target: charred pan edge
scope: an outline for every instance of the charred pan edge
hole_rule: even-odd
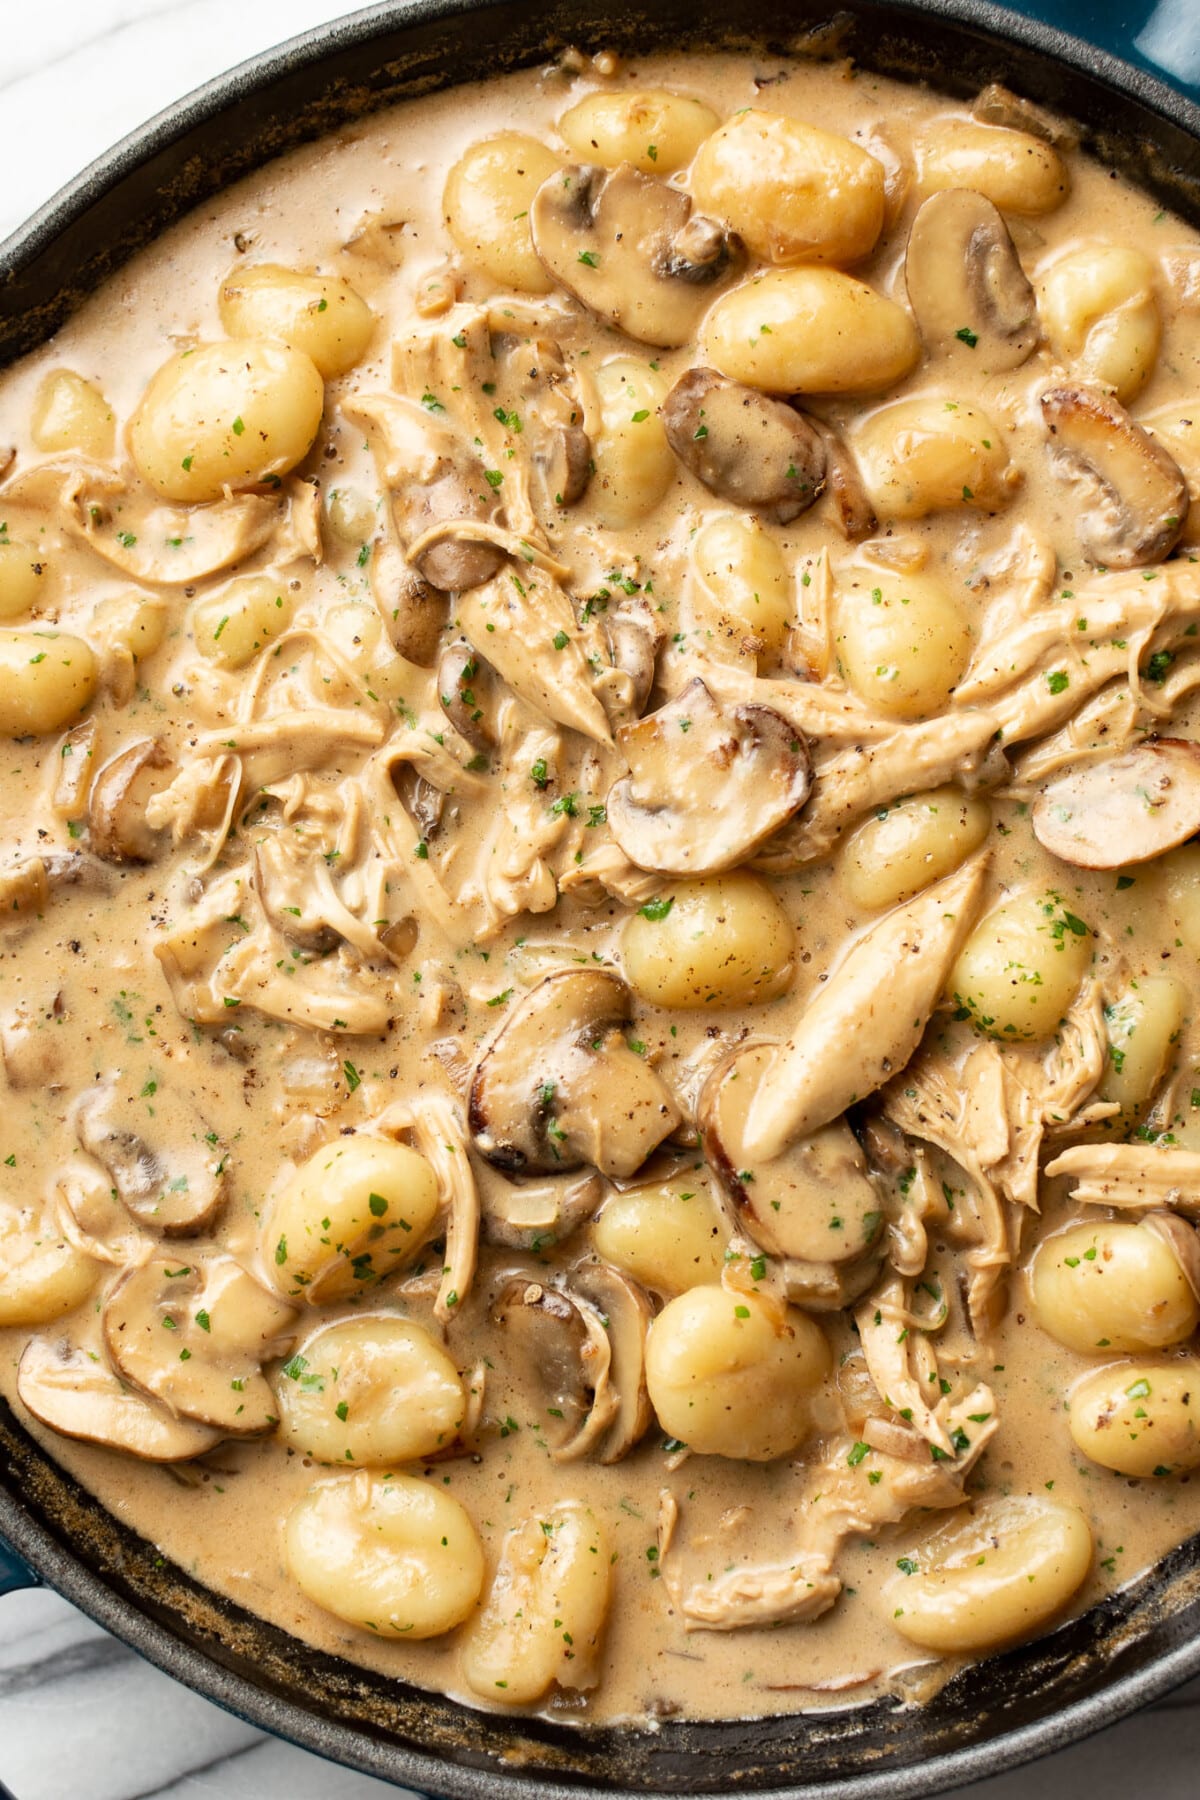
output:
[[[356,1769],[457,1800],[566,1800],[602,1789],[619,1798],[745,1791],[796,1800],[905,1800],[983,1777],[1063,1747],[1133,1711],[1200,1671],[1200,1539],[1181,1546],[1141,1580],[1045,1639],[968,1669],[920,1709],[895,1700],[771,1720],[587,1730],[479,1713],[318,1653],[207,1591],[112,1518],[43,1453],[0,1401],[0,1533],[58,1590],[160,1668],[255,1724]],[[757,48],[766,61],[785,52],[852,56],[879,73],[930,82],[964,97],[997,78],[1084,125],[1083,146],[1200,227],[1200,108],[1140,71],[1057,31],[976,0],[857,0],[851,13],[830,0],[793,0],[784,40],[773,0],[647,0],[646,10],[606,10],[599,0],[408,0],[335,21],[245,64],[159,115],[93,164],[0,247],[0,367],[47,339],[102,280],[189,209],[278,154],[403,97],[541,62],[566,42],[640,53],[655,46]],[[452,30],[467,15],[470,33]]]

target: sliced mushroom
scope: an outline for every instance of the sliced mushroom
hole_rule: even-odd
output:
[[[61,1039],[58,1029],[65,1015],[61,991],[56,990],[35,1004],[29,995],[19,999],[11,1010],[0,1016],[0,1064],[9,1088],[16,1090],[39,1088],[59,1091],[61,1069]]]
[[[496,734],[488,717],[485,704],[491,684],[491,672],[468,643],[460,638],[443,650],[437,666],[438,697],[448,719],[458,733],[477,752],[486,753],[496,746]]]
[[[556,1461],[573,1461],[587,1454],[607,1432],[618,1410],[618,1396],[609,1376],[613,1351],[598,1310],[559,1289],[519,1275],[506,1283],[493,1310],[493,1320],[503,1331],[518,1377],[544,1401],[539,1424]]]
[[[78,819],[86,808],[88,792],[96,769],[98,745],[98,724],[93,715],[66,731],[59,745],[51,803],[56,814],[63,819]]]
[[[699,1114],[704,1153],[721,1191],[730,1204],[731,1222],[770,1255],[805,1263],[840,1265],[863,1257],[878,1237],[883,1216],[880,1197],[871,1179],[863,1151],[844,1120],[835,1120],[787,1147],[774,1158],[756,1160],[752,1169],[745,1165],[744,1144],[748,1114],[762,1076],[773,1060],[773,1046],[761,1044],[738,1049],[712,1073],[702,1093]]]
[[[700,366],[691,368],[673,385],[662,407],[666,436],[677,458],[711,492],[737,505],[757,509],[781,525],[809,509],[823,489],[826,473],[826,452],[820,433],[793,407]]]
[[[1076,529],[1081,548],[1092,563],[1111,569],[1135,568],[1162,561],[1176,545],[1186,521],[1190,502],[1186,479],[1161,442],[1136,423],[1113,397],[1074,388],[1056,388],[1041,394],[1041,407],[1050,442],[1050,465],[1060,480],[1080,484],[1091,501],[1077,514]]]
[[[469,1092],[469,1122],[477,1151],[495,1166],[512,1173],[565,1173],[588,1163],[612,1179],[630,1177],[681,1121],[681,1113],[671,1093],[645,1059],[631,1049],[621,1030],[631,1019],[631,996],[621,978],[604,970],[571,970],[549,976],[514,1007],[477,1066]]]
[[[587,490],[593,469],[593,456],[591,440],[582,425],[565,424],[548,427],[539,433],[532,452],[532,466],[541,486],[544,505],[559,508],[570,507],[578,502]]]
[[[492,1314],[513,1349],[524,1383],[542,1396],[544,1421],[538,1420],[557,1462],[575,1461],[589,1454],[603,1464],[615,1463],[628,1454],[647,1429],[652,1415],[645,1380],[645,1341],[652,1313],[647,1296],[626,1276],[597,1260],[574,1269],[563,1287],[551,1287],[522,1275],[507,1281]]]
[[[971,107],[972,114],[980,122],[1022,131],[1058,147],[1073,148],[1079,143],[1078,129],[1061,121],[1053,114],[1029,100],[1016,94],[1002,83],[992,82],[982,89]]]
[[[613,171],[580,164],[560,169],[539,188],[529,212],[534,248],[549,273],[592,312],[641,342],[670,348],[690,342],[717,285],[733,272],[740,258],[733,238],[714,221],[692,213],[690,196],[625,164]]]
[[[391,769],[392,784],[398,796],[418,827],[421,839],[427,842],[435,839],[440,831],[446,808],[446,794],[423,776],[418,774],[410,762],[396,762]]]
[[[101,1358],[64,1340],[32,1339],[23,1351],[17,1371],[17,1392],[23,1404],[35,1418],[64,1436],[115,1449],[150,1462],[179,1462],[202,1455],[220,1443],[222,1433],[197,1421],[174,1418],[163,1406],[140,1394],[127,1391]]]
[[[595,1307],[608,1334],[611,1352],[610,1382],[617,1399],[617,1408],[597,1454],[601,1464],[614,1464],[630,1452],[646,1432],[653,1416],[646,1382],[645,1365],[646,1338],[653,1315],[648,1297],[634,1280],[597,1258],[578,1264],[571,1277],[572,1294]]]
[[[662,632],[661,620],[642,596],[635,596],[604,615],[601,630],[612,660],[612,674],[600,678],[596,685],[610,717],[616,722],[620,713],[625,723],[640,717],[653,687]]]
[[[1031,809],[1034,834],[1045,848],[1065,862],[1087,869],[1112,869],[1147,861],[1181,844],[1200,831],[1200,745],[1189,739],[1152,739],[1116,757],[1085,764],[1046,786]]]
[[[375,550],[370,563],[370,584],[375,601],[393,647],[401,656],[422,667],[429,667],[435,661],[448,611],[447,597],[420,576],[394,544],[381,544]]]
[[[59,852],[51,851],[18,862],[0,870],[0,926],[18,922],[43,912],[49,904],[55,890],[61,887],[76,886],[101,892],[108,890],[112,877],[99,860],[85,853],[73,851]]]
[[[251,493],[238,493],[204,506],[174,507],[148,499],[117,476],[79,470],[63,490],[63,514],[69,530],[82,539],[103,559],[140,583],[179,585],[198,581],[247,558],[279,528],[283,510],[277,499]]]
[[[927,348],[943,353],[958,352],[980,371],[992,373],[1016,368],[1030,356],[1040,335],[1036,301],[1001,213],[989,199],[973,189],[955,188],[933,194],[921,205],[910,230],[904,271],[909,297]]]
[[[825,446],[825,484],[839,527],[848,541],[859,542],[875,532],[878,522],[855,458],[838,432],[824,422],[816,422]]]
[[[151,827],[147,819],[147,803],[154,792],[165,783],[162,772],[174,766],[159,740],[146,737],[124,747],[99,770],[93,783],[88,804],[88,830],[90,847],[96,855],[111,863],[150,863],[157,856],[166,834]]]
[[[185,1262],[156,1257],[128,1270],[109,1295],[102,1317],[102,1332],[116,1371],[176,1416],[214,1427],[224,1436],[258,1436],[277,1423],[272,1390],[262,1373],[262,1363],[287,1353],[296,1310],[261,1287],[232,1256],[204,1253]]]
[[[632,862],[645,869],[692,874],[721,871],[743,860],[805,804],[812,783],[808,747],[798,731],[770,707],[740,704],[723,710],[703,681],[695,677],[670,704],[617,734],[631,773],[614,784],[607,798],[608,823],[614,839]]]
[[[208,1134],[188,1103],[170,1087],[160,1083],[154,1098],[153,1128],[164,1148],[154,1148],[125,1121],[135,1103],[131,1097],[121,1098],[113,1087],[102,1085],[86,1091],[74,1107],[74,1127],[79,1146],[106,1170],[123,1203],[138,1222],[166,1236],[187,1236],[208,1227],[225,1198],[225,1159],[213,1134]]]

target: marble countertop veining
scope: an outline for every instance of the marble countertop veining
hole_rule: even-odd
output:
[[[337,1800],[383,1800],[402,1791],[344,1770],[266,1736],[192,1694],[145,1663],[51,1592],[34,1591],[0,1599],[0,1778],[19,1800]],[[0,239],[113,141],[184,92],[289,33],[298,32],[350,10],[333,0],[288,0],[284,8],[248,5],[245,0],[57,0],[21,8],[17,30],[17,0],[0,0],[0,16],[8,19],[0,77],[0,117],[9,150],[0,187]],[[1151,1785],[1156,1800],[1194,1800],[1200,1786],[1200,1681],[1152,1709],[1065,1753],[970,1790],[974,1800],[1048,1800],[1062,1794],[1088,1794],[1092,1800],[1120,1800]],[[1158,0],[1156,32],[1185,78],[1200,71],[1200,30],[1195,25],[1197,0]]]

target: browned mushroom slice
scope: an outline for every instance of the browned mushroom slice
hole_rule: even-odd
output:
[[[612,1346],[597,1308],[559,1289],[519,1275],[506,1282],[493,1309],[493,1320],[503,1331],[510,1354],[507,1360],[524,1389],[541,1400],[540,1428],[556,1461],[573,1461],[589,1453],[607,1433],[619,1409],[618,1394],[611,1377]]]
[[[654,1069],[627,1044],[622,1029],[631,1019],[630,992],[618,976],[603,970],[569,970],[549,976],[515,1006],[479,1063],[470,1088],[469,1121],[477,1150],[494,1166],[513,1173],[564,1173],[588,1163],[611,1178],[629,1178],[681,1121],[680,1109]]]
[[[163,1149],[154,1148],[127,1121],[133,1114],[133,1098],[120,1099],[114,1089],[102,1085],[87,1091],[74,1108],[74,1127],[80,1147],[105,1168],[124,1205],[139,1223],[170,1237],[193,1234],[210,1224],[225,1197],[224,1158],[213,1134],[206,1134],[203,1124],[173,1088],[160,1083],[155,1095],[153,1127]]]
[[[273,1392],[262,1374],[262,1363],[287,1353],[295,1309],[261,1287],[236,1260],[227,1255],[207,1254],[184,1261],[157,1257],[127,1271],[112,1290],[102,1314],[102,1330],[116,1371],[175,1415],[213,1427],[226,1436],[256,1436],[277,1424]]]
[[[25,1348],[17,1370],[17,1393],[32,1416],[62,1435],[117,1450],[151,1462],[177,1462],[200,1456],[219,1444],[222,1433],[197,1421],[178,1419],[150,1398],[126,1390],[102,1360],[65,1340],[53,1342],[34,1337]]]
[[[538,433],[533,446],[532,466],[540,484],[544,505],[565,508],[576,504],[586,492],[594,466],[591,440],[581,425],[564,424],[547,427]]]
[[[428,484],[411,484],[396,495],[394,504],[397,526],[406,542],[413,543],[432,528],[449,522],[479,523],[493,520],[497,510],[486,486],[482,465],[473,468],[451,469]],[[450,535],[429,545],[415,560],[419,573],[430,586],[444,592],[465,592],[491,579],[505,563],[505,552],[490,542]]]
[[[876,531],[878,522],[853,454],[839,434],[824,422],[816,422],[825,446],[825,486],[839,526],[844,536],[851,542],[859,542]]]
[[[27,919],[44,911],[58,887],[76,886],[106,892],[114,878],[96,858],[78,851],[47,851],[40,856],[25,859],[0,870],[0,927]]]
[[[597,1210],[607,1189],[595,1170],[525,1181],[511,1181],[487,1165],[477,1171],[484,1238],[495,1244],[539,1254],[570,1238]]]
[[[88,806],[88,834],[90,847],[96,855],[111,863],[147,863],[153,861],[163,844],[165,833],[152,828],[147,821],[147,803],[155,791],[165,784],[165,772],[174,766],[159,740],[146,737],[126,746],[105,764],[93,781]]]
[[[791,406],[740,384],[704,367],[693,367],[674,384],[663,405],[662,416],[668,441],[679,460],[711,492],[736,504],[761,511],[780,525],[789,522],[812,505],[823,488],[826,470],[825,448],[820,433]]]
[[[908,294],[927,348],[941,352],[960,352],[975,368],[990,373],[1012,369],[1027,360],[1040,336],[1035,297],[1001,213],[989,199],[972,189],[954,188],[934,194],[921,205],[910,231],[905,266]]]
[[[400,655],[422,667],[429,667],[435,661],[448,611],[446,595],[423,579],[394,544],[380,544],[371,558],[370,581],[372,592],[392,645]]]
[[[808,747],[796,729],[770,708],[744,704],[723,711],[703,681],[695,677],[669,705],[617,733],[631,772],[612,786],[607,799],[607,818],[612,835],[629,859],[643,869],[690,874],[718,872],[743,860],[803,805],[812,785]]]
[[[1180,739],[1152,739],[1120,755],[1082,766],[1046,786],[1034,804],[1032,814],[1033,832],[1044,847],[1065,862],[1088,869],[1110,869],[1147,861],[1181,844],[1200,831],[1200,743]]]
[[[625,164],[613,171],[586,165],[569,166],[556,172],[539,188],[529,212],[534,248],[549,273],[593,313],[641,342],[668,348],[690,342],[718,284],[736,267],[735,241],[715,222],[692,213],[690,196]]]
[[[483,754],[494,748],[497,737],[487,715],[485,704],[491,683],[491,672],[464,639],[458,639],[442,652],[437,668],[438,697],[448,719],[462,738],[477,752]]]
[[[623,1273],[599,1259],[578,1264],[571,1277],[572,1293],[597,1309],[609,1338],[611,1354],[610,1379],[618,1403],[598,1452],[598,1460],[605,1465],[619,1461],[635,1447],[650,1425],[653,1415],[646,1382],[645,1367],[646,1338],[653,1315],[649,1299],[639,1286]]]
[[[1178,541],[1188,514],[1189,498],[1185,477],[1161,443],[1135,422],[1113,397],[1074,388],[1057,388],[1042,393],[1041,408],[1050,439],[1050,466],[1061,479],[1082,485],[1091,502],[1078,513],[1076,529],[1080,544],[1089,561],[1106,568],[1127,569],[1162,561]]]
[[[1061,121],[1053,114],[1029,100],[1016,94],[1001,82],[991,82],[981,91],[971,106],[972,115],[982,123],[1002,126],[1021,131],[1058,147],[1074,148],[1079,142],[1078,129]]]
[[[636,596],[603,615],[601,630],[610,654],[614,675],[622,678],[619,702],[624,708],[625,721],[639,717],[649,697],[655,677],[658,651],[662,638],[662,621],[643,597]],[[602,688],[602,698],[614,723],[620,707],[612,703],[611,689]]]
[[[788,1146],[780,1155],[745,1167],[744,1139],[748,1113],[761,1077],[773,1059],[774,1046],[758,1045],[741,1048],[713,1072],[702,1094],[699,1112],[704,1153],[723,1194],[729,1199],[735,1224],[771,1255],[806,1263],[837,1265],[863,1257],[878,1235],[883,1216],[881,1201],[869,1175],[864,1153],[844,1120],[839,1119]]]

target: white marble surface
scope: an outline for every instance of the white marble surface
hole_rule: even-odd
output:
[[[399,1791],[340,1769],[271,1739],[211,1706],[152,1669],[52,1593],[34,1592],[0,1599],[0,1778],[19,1800],[366,1800]],[[6,235],[75,171],[143,119],[200,82],[277,40],[282,31],[297,32],[348,11],[335,0],[290,0],[279,8],[231,0],[0,0],[4,55],[0,61],[0,120],[7,149],[0,181],[0,238]],[[976,1800],[1055,1800],[1061,1795],[1117,1800],[1148,1790],[1156,1800],[1194,1800],[1200,1789],[1200,1681],[1155,1708],[1058,1757],[970,1790]],[[1160,0],[1160,34],[1185,77],[1200,68],[1200,0]]]

